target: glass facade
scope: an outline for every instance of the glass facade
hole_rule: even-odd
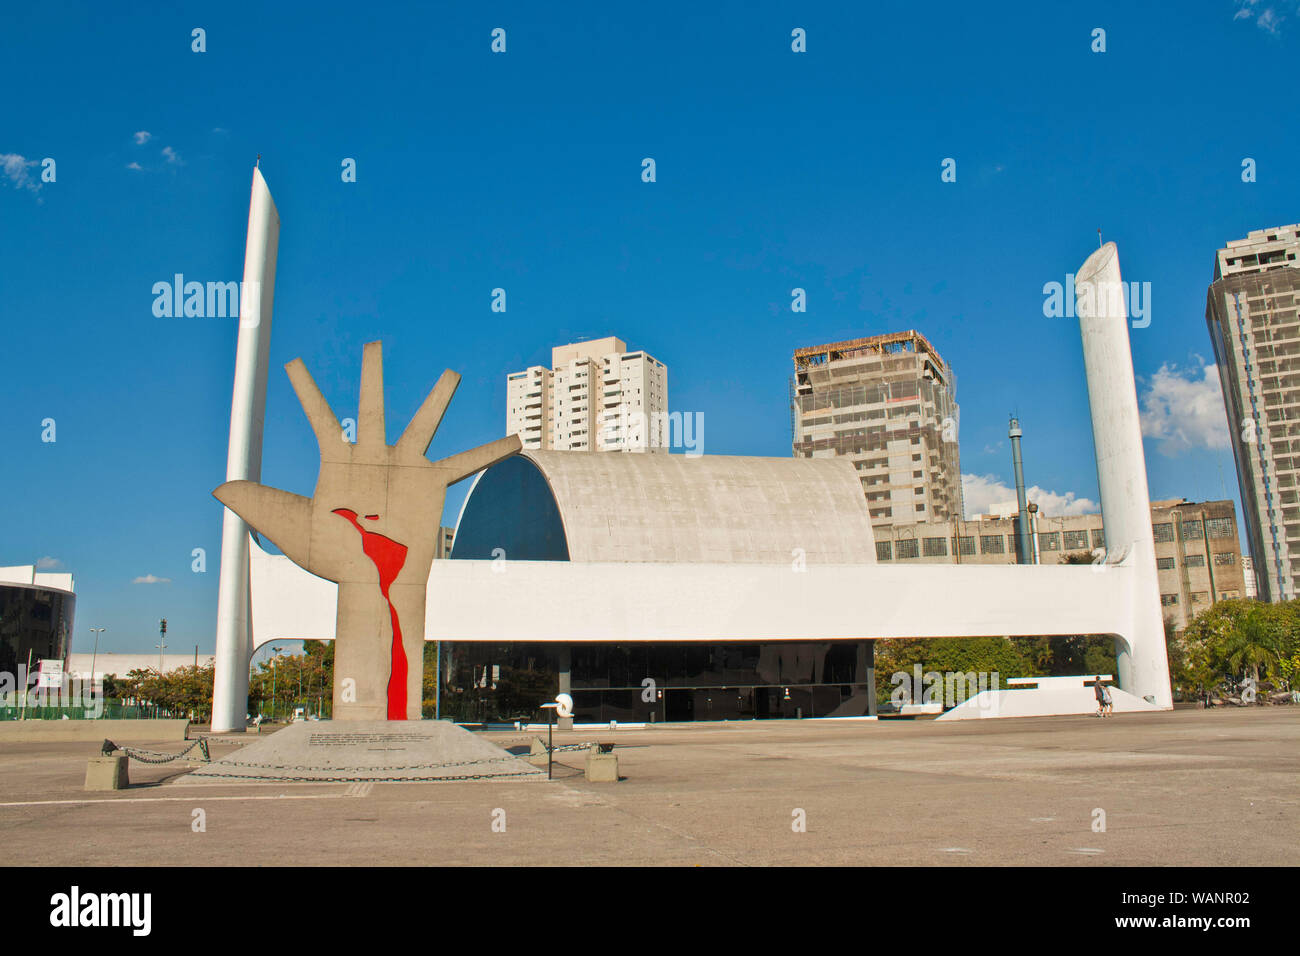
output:
[[[522,456],[513,456],[483,472],[468,497],[457,527],[451,559],[488,560],[503,556],[511,560],[569,560],[568,546],[557,504],[545,478],[533,462]]]
[[[27,667],[29,652],[33,671],[37,669],[38,662],[45,659],[65,660],[70,652],[75,600],[73,593],[37,586],[0,584],[0,671],[16,675],[19,667]]]
[[[558,694],[563,658],[568,654],[575,722],[636,722],[860,716],[870,713],[874,673],[873,648],[869,641],[850,642],[577,644],[533,643],[444,643],[442,715],[470,722],[527,720],[545,722],[547,713],[540,706]]]

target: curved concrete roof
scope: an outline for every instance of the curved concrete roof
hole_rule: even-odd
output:
[[[576,452],[526,450],[520,454],[534,463],[548,482],[560,512],[571,561],[660,562],[701,562],[791,564],[796,549],[803,549],[807,565],[875,563],[876,557],[868,510],[855,467],[846,459],[795,459],[730,456],[697,456],[661,453]]]

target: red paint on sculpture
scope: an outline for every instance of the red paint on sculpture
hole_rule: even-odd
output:
[[[390,678],[387,690],[387,720],[406,720],[408,664],[403,643],[399,618],[389,593],[390,586],[401,571],[407,555],[407,547],[381,534],[363,529],[357,521],[357,513],[349,509],[339,508],[332,511],[348,520],[361,533],[363,551],[374,563],[378,572],[381,592],[389,606],[393,633]],[[366,515],[366,519],[375,520],[378,516]]]

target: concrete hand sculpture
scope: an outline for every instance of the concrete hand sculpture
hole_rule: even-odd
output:
[[[426,591],[447,487],[521,450],[518,436],[510,436],[434,462],[424,457],[461,377],[445,370],[395,445],[386,444],[381,343],[364,346],[356,442],[352,444],[300,358],[285,367],[320,448],[320,470],[313,497],[307,498],[250,481],[226,481],[213,495],[279,548],[291,560],[313,574],[338,583],[333,714],[335,719],[421,719]]]

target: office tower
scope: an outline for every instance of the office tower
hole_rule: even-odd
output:
[[[592,340],[553,347],[551,367],[535,366],[507,376],[507,434],[518,434],[525,449],[640,451],[669,448],[667,367],[643,351],[627,352],[626,344],[616,337]]]
[[[1259,599],[1270,601],[1288,600],[1296,597],[1296,579],[1300,569],[1300,503],[1297,479],[1300,474],[1300,316],[1296,310],[1300,293],[1300,224],[1249,232],[1246,239],[1231,241],[1216,253],[1214,277],[1208,291],[1206,317],[1219,371],[1244,509],[1244,522],[1255,571]]]
[[[858,470],[873,527],[962,518],[962,507],[954,375],[931,344],[917,331],[908,331],[798,349],[793,353],[795,372],[791,382],[791,422],[794,457],[848,457]]]

